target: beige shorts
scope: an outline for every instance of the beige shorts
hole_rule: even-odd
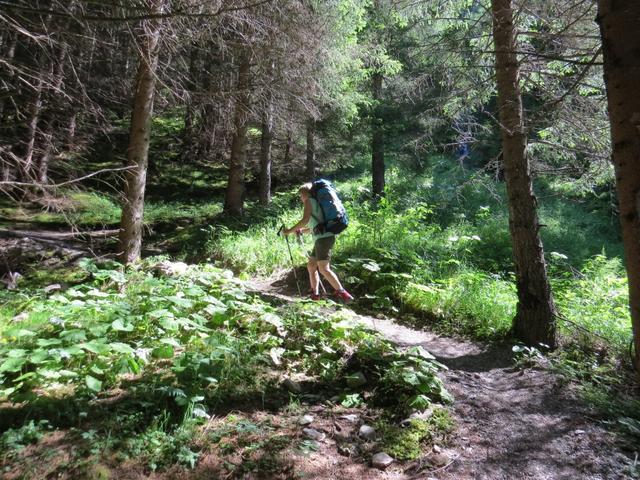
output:
[[[315,241],[314,246],[309,255],[310,258],[313,258],[319,261],[326,261],[330,260],[331,256],[331,252],[333,247],[335,243],[335,237],[333,234],[332,236],[320,238]]]

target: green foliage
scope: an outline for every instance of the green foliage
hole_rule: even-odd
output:
[[[443,408],[434,408],[430,415],[425,419],[415,418],[400,426],[384,420],[377,423],[377,427],[381,434],[381,446],[383,450],[398,460],[415,460],[423,454],[425,447],[437,441],[445,441],[455,428],[455,424],[448,411]]]
[[[18,428],[14,429],[9,429],[2,433],[0,437],[0,446],[4,452],[8,454],[15,453],[30,444],[37,443],[42,437],[49,427],[49,422],[46,420],[35,421],[32,419]]]

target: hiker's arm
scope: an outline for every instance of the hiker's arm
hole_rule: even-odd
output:
[[[290,229],[286,229],[282,232],[286,235],[289,235],[293,233],[297,230],[306,227],[311,217],[311,211],[312,213],[311,205],[310,201],[307,199],[304,204],[304,208],[303,215],[302,219],[292,227]]]

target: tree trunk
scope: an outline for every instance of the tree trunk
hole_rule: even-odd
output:
[[[640,377],[640,97],[637,90],[640,85],[640,37],[638,33],[638,22],[640,22],[640,3],[636,0],[617,1],[611,0],[598,0],[598,19],[603,43],[604,73],[607,93],[612,143],[612,157],[615,168],[617,191],[628,282],[634,346],[634,364]]]
[[[312,117],[307,121],[306,146],[306,169],[305,174],[308,181],[314,180],[317,174],[316,156],[315,137],[316,122]]]
[[[271,201],[271,177],[272,155],[273,123],[273,106],[269,97],[267,106],[263,115],[263,120],[261,130],[260,176],[259,181],[259,200],[262,205],[268,205]]]
[[[555,348],[555,308],[547,275],[542,243],[539,236],[540,227],[536,210],[537,201],[534,194],[527,155],[522,103],[519,82],[519,66],[516,53],[516,34],[510,0],[492,0],[494,42],[496,53],[496,68],[499,114],[502,136],[503,158],[509,206],[509,222],[515,266],[518,300],[517,311],[513,325],[515,336],[530,345],[544,344]]]
[[[197,86],[198,50],[197,45],[193,44],[190,51],[189,72],[187,82],[187,89],[190,96],[187,101],[185,112],[183,136],[182,154],[183,158],[193,155],[195,150],[194,134],[195,118],[194,96]]]
[[[35,180],[33,173],[33,167],[38,127],[42,106],[42,97],[43,81],[40,77],[36,86],[33,99],[29,108],[29,115],[26,130],[24,153],[21,160],[20,169],[20,177],[23,182],[31,182]]]
[[[57,122],[56,116],[57,110],[61,110],[59,102],[59,92],[62,90],[64,82],[64,71],[68,48],[67,43],[62,43],[59,50],[55,64],[51,66],[50,78],[52,79],[53,89],[47,92],[45,103],[50,107],[43,114],[43,126],[41,134],[41,154],[38,160],[37,171],[37,178],[38,182],[43,184],[48,182],[48,171],[51,159],[56,149],[55,144],[55,130]]]
[[[382,89],[383,75],[380,73],[374,73],[372,77],[372,91],[375,104],[372,120],[372,191],[374,198],[378,198],[384,195],[385,180],[384,143],[384,139],[382,119],[380,113],[380,103],[382,99]]]
[[[292,132],[289,130],[287,130],[286,137],[286,141],[284,154],[283,163],[284,166],[288,166],[290,162],[291,158],[291,153],[293,140],[292,137]]]
[[[234,120],[234,132],[232,141],[228,185],[226,190],[224,210],[227,214],[234,216],[241,216],[243,213],[245,189],[244,174],[247,140],[247,132],[249,112],[249,106],[250,60],[248,54],[244,54],[241,60],[238,73],[237,96]]]
[[[123,205],[122,209],[120,239],[121,259],[126,264],[136,261],[140,256],[142,238],[144,199],[151,125],[155,92],[156,71],[158,63],[158,47],[160,35],[160,22],[156,20],[146,20],[142,22],[138,39],[140,56],[135,85],[135,92],[131,120],[129,143],[127,154],[127,164],[131,169],[127,171]],[[151,14],[158,14],[162,12],[165,0],[149,0],[149,9]]]

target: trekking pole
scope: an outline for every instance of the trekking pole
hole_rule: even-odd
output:
[[[321,278],[323,277],[321,275],[318,268],[316,270],[318,274],[318,278],[319,284],[325,296],[327,295],[327,292]],[[300,230],[296,231],[296,235],[298,242],[298,244],[302,247],[304,247],[304,242],[302,238],[302,233]]]
[[[302,297],[301,289],[300,286],[295,268],[295,266],[290,246],[289,240],[287,235],[284,235],[283,231],[285,228],[284,223],[280,228],[278,232],[278,235],[282,234],[285,238],[292,266],[292,268],[297,287],[298,292],[300,297]]]

